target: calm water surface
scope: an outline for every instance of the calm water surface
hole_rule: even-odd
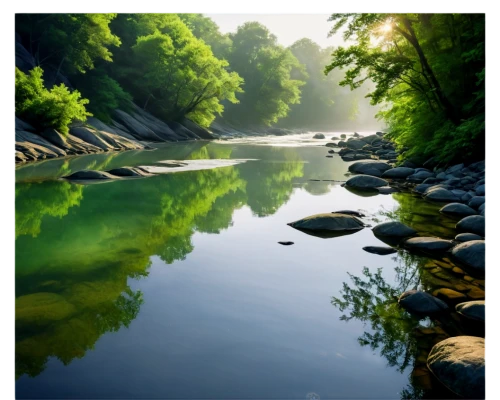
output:
[[[328,239],[307,235],[285,224],[308,215],[342,209],[362,210],[372,225],[390,218],[402,219],[436,235],[451,237],[454,221],[436,218],[436,206],[407,195],[361,197],[343,188],[336,182],[318,180],[346,180],[347,164],[337,156],[326,158],[326,149],[300,135],[296,141],[289,137],[270,141],[171,144],[152,151],[136,151],[53,160],[18,168],[16,174],[16,389],[18,398],[35,398],[268,399],[343,398],[399,399],[409,384],[411,363],[405,363],[397,345],[405,347],[403,342],[389,344],[390,358],[384,350],[388,346],[359,345],[361,335],[377,333],[359,318],[346,322],[339,319],[344,313],[331,303],[350,279],[348,273],[360,276],[365,266],[372,272],[381,267],[381,278],[389,285],[402,285],[401,266],[412,264],[401,255],[379,256],[363,252],[362,246],[382,244],[368,228],[351,235]],[[242,164],[216,169],[159,175],[150,178],[81,186],[55,178],[83,169],[108,169],[120,166],[153,165],[163,159],[255,159]],[[280,246],[277,241],[295,241],[293,246]]]

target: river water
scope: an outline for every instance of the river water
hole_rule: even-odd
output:
[[[363,197],[342,188],[349,164],[336,155],[328,159],[324,140],[312,140],[310,135],[162,145],[153,151],[134,151],[52,160],[16,168],[16,398],[157,399],[396,399],[423,394],[411,378],[419,352],[412,344],[412,330],[429,322],[410,319],[392,301],[393,294],[422,285],[421,263],[402,253],[382,257],[362,251],[363,246],[383,245],[368,228],[354,234],[327,239],[311,236],[290,227],[286,223],[314,214],[344,209],[361,210],[371,226],[390,219],[402,220],[422,232],[453,238],[455,221],[437,215],[439,207],[403,193]],[[234,159],[249,161],[219,168],[164,174],[148,178],[89,185],[73,184],[57,178],[82,169],[105,170],[121,166],[158,165],[161,160]],[[383,299],[387,319],[375,320],[377,298]],[[277,241],[294,241],[294,246],[281,246]],[[371,286],[363,286],[358,279],[369,281]]]

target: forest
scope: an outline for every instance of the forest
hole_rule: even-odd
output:
[[[127,111],[134,104],[163,121],[182,121],[184,117],[208,129],[213,122],[255,129],[272,126],[330,131],[346,129],[346,125],[375,115],[386,125],[389,136],[404,152],[402,157],[422,161],[432,156],[445,163],[463,158],[484,159],[484,120],[485,78],[484,55],[484,14],[333,14],[331,35],[342,32],[346,46],[323,48],[306,37],[287,47],[280,45],[276,36],[259,22],[246,22],[231,33],[223,34],[213,20],[201,14],[16,14],[16,36],[35,59],[36,67],[30,70],[16,69],[16,116],[38,129],[54,128],[64,135],[72,121],[84,121],[91,115],[107,123],[116,109]]]

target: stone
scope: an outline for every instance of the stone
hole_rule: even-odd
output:
[[[346,134],[342,134],[341,133],[340,138],[345,139],[346,138]]]
[[[428,190],[424,197],[428,200],[430,200],[440,202],[458,201],[459,199],[457,196],[450,191],[446,189],[442,188],[437,188],[433,190]]]
[[[430,370],[440,382],[453,392],[462,397],[468,399],[481,399],[485,398],[485,342],[484,338],[469,336],[458,336],[446,339],[436,344],[430,351],[427,361],[427,365]]]
[[[325,139],[325,135],[321,133],[316,133],[313,137],[313,139]]]
[[[419,317],[434,316],[440,314],[449,310],[447,304],[441,300],[423,291],[411,290],[402,294],[398,300],[399,304],[408,312]]]
[[[434,253],[445,252],[454,246],[452,241],[433,237],[415,237],[410,239],[409,239],[404,242],[404,247],[410,250],[414,250],[421,251],[427,253]]]
[[[468,203],[468,204],[471,208],[478,209],[484,202],[485,204],[485,197],[483,196],[474,196]]]
[[[478,196],[485,196],[485,186],[483,183],[475,188],[475,191]]]
[[[288,246],[289,245],[293,245],[294,243],[295,242],[287,241],[279,241],[278,243],[282,245]]]
[[[392,254],[397,252],[397,250],[391,247],[377,246],[366,246],[362,248],[362,249],[367,252],[374,254],[381,255],[385,255]]]
[[[329,154],[333,154],[336,152],[333,150],[329,150],[328,152]]]
[[[425,184],[421,183],[421,184],[416,185],[413,190],[413,191],[417,193],[424,194],[426,190],[427,190],[434,185],[429,184]]]
[[[396,237],[403,238],[413,236],[418,232],[413,229],[400,222],[394,221],[382,223],[376,226],[372,230],[375,236],[380,236]]]
[[[120,179],[115,176],[107,172],[101,171],[86,170],[82,170],[67,176],[65,176],[62,178],[72,181],[82,181],[103,180]]]
[[[485,322],[485,300],[478,300],[476,301],[470,301],[464,302],[457,304],[455,308],[457,312],[462,316],[469,319],[482,322]]]
[[[442,288],[435,290],[432,294],[436,297],[450,304],[456,304],[464,301],[467,300],[467,296],[464,294],[448,288]]]
[[[460,220],[456,225],[456,229],[461,233],[473,233],[483,237],[485,236],[485,217],[480,215],[474,215],[472,216],[468,216]]]
[[[363,222],[354,216],[345,214],[333,213],[326,213],[322,214],[317,214],[286,224],[296,229],[306,231],[314,231],[337,234],[353,233],[363,229],[365,225]]]
[[[389,169],[385,171],[382,175],[383,178],[398,179],[404,179],[415,172],[413,168],[400,167],[396,167],[396,168]]]
[[[461,163],[448,168],[445,172],[448,174],[451,174],[459,171],[463,169],[465,164]]]
[[[350,140],[346,143],[346,147],[347,147],[354,150],[361,150],[366,143],[365,142],[361,140],[357,140],[353,139],[354,140]]]
[[[374,189],[379,187],[388,186],[388,182],[385,180],[374,176],[364,175],[358,175],[349,179],[345,184],[346,186],[357,189],[364,189],[362,190],[370,189]]]
[[[325,146],[328,147],[338,147],[338,145],[334,143],[326,143]]]
[[[460,244],[454,247],[451,252],[451,258],[453,262],[470,273],[472,275],[480,278],[484,277],[485,271],[485,240],[472,240]]]
[[[480,240],[484,239],[480,236],[472,233],[461,233],[455,236],[455,241],[463,243],[464,242],[475,240]]]
[[[434,177],[434,175],[432,172],[424,171],[420,171],[408,176],[406,179],[407,180],[410,182],[419,183],[423,182],[424,180],[430,177]]]
[[[133,167],[135,168],[127,167],[121,167],[119,168],[113,169],[106,171],[108,173],[114,176],[123,177],[143,177],[152,176],[155,174],[152,174],[145,170],[139,167]]]
[[[331,212],[334,213],[341,214],[352,215],[359,218],[364,217],[366,215],[358,211],[348,210],[339,210],[337,211]]]
[[[441,208],[439,211],[440,212],[446,215],[454,216],[459,217],[464,217],[472,215],[476,215],[477,213],[475,210],[468,206],[464,204],[458,203],[450,203]]]
[[[381,161],[377,161],[364,161],[356,162],[352,164],[348,167],[349,172],[368,175],[376,176],[380,177],[385,171],[391,168],[391,166],[385,162]]]

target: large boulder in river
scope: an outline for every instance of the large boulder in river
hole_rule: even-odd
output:
[[[391,237],[404,238],[414,236],[417,232],[415,230],[400,222],[394,221],[382,223],[376,226],[372,230],[374,235],[384,237]]]
[[[427,365],[430,371],[435,375],[438,380],[453,392],[465,399],[485,399],[485,338],[470,336],[456,336],[444,340],[436,344],[431,350],[427,359]]]
[[[485,196],[485,186],[483,183],[475,188],[475,191],[478,196]]]
[[[443,301],[426,292],[414,290],[410,290],[402,294],[398,300],[399,304],[410,313],[419,317],[435,316],[449,310],[447,304]]]
[[[341,133],[340,138],[345,139],[346,138],[346,134],[342,134]]]
[[[381,255],[385,255],[392,254],[397,252],[397,250],[391,247],[375,246],[366,246],[362,248],[362,249],[367,252],[374,254]]]
[[[107,172],[102,171],[86,170],[82,170],[69,175],[62,178],[72,181],[84,181],[103,180],[107,180],[120,179],[115,176]]]
[[[123,177],[146,177],[154,175],[144,169],[140,167],[119,167],[121,168],[117,168],[106,171],[108,173],[114,176]]]
[[[424,181],[424,180],[430,177],[434,177],[434,175],[432,172],[426,171],[420,171],[410,175],[405,179],[408,180],[409,182],[420,183]]]
[[[461,233],[455,236],[455,241],[462,243],[474,240],[480,240],[484,239],[480,236],[472,233]]]
[[[409,239],[404,242],[404,247],[410,250],[414,250],[432,254],[436,253],[445,252],[454,246],[452,241],[438,238],[434,237],[415,237]]]
[[[439,211],[444,214],[447,215],[459,217],[464,217],[472,215],[476,215],[477,213],[475,210],[468,206],[464,204],[458,203],[450,203],[441,208]]]
[[[360,150],[365,146],[366,142],[359,140],[354,139],[346,142],[346,147],[347,147],[354,150]]]
[[[427,190],[425,197],[428,200],[440,202],[455,202],[461,200],[455,194],[448,190],[443,188],[438,188],[431,190]]]
[[[485,273],[485,240],[474,240],[462,243],[456,246],[452,249],[450,257],[453,262],[468,271],[472,275],[478,277],[484,277]]]
[[[459,232],[468,233],[474,233],[483,237],[485,236],[485,217],[480,215],[474,215],[466,217],[461,220],[456,224],[456,228]]]
[[[485,300],[479,300],[477,301],[470,301],[457,304],[455,308],[457,312],[462,316],[468,319],[476,321],[485,322]]]
[[[333,213],[324,213],[311,216],[286,224],[296,229],[308,232],[314,232],[318,233],[318,236],[338,236],[356,232],[364,228],[365,224],[355,216],[345,214]]]
[[[364,175],[358,175],[350,178],[345,184],[348,188],[349,187],[357,189],[366,190],[375,189],[379,187],[388,186],[388,182],[385,180],[374,176]]]
[[[321,133],[316,133],[313,137],[313,139],[325,139],[325,135]]]
[[[379,177],[387,170],[392,167],[387,163],[382,161],[359,161],[361,162],[356,162],[350,165],[348,169],[350,172],[355,173],[375,176]]]
[[[415,172],[413,168],[401,167],[397,167],[395,168],[389,169],[385,171],[382,175],[383,178],[398,179],[404,179]]]
[[[481,205],[485,203],[485,196],[473,196],[468,203],[468,204],[471,208],[478,209]]]

